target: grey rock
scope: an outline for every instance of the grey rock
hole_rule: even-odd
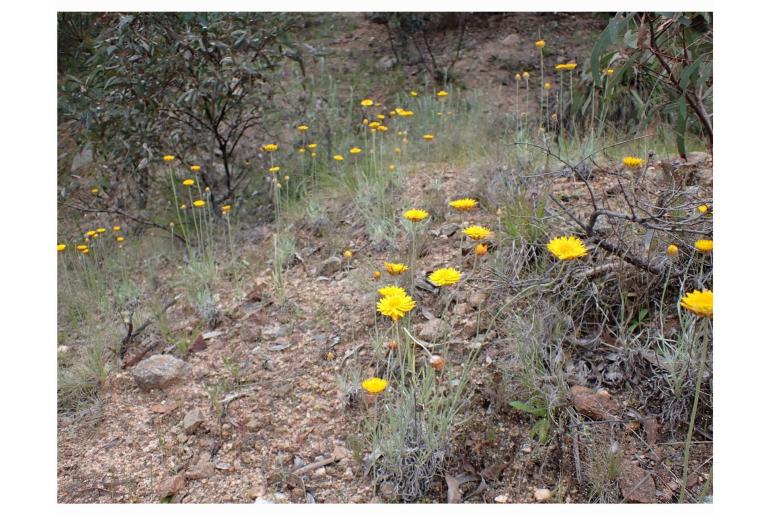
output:
[[[143,390],[148,391],[154,388],[161,388],[183,379],[183,377],[191,372],[191,368],[189,364],[171,355],[154,355],[143,360],[133,368],[132,374],[138,386]]]
[[[342,265],[342,259],[336,256],[333,256],[326,259],[320,266],[318,270],[318,275],[327,277],[331,276],[340,270]]]
[[[199,408],[195,408],[186,414],[183,420],[183,428],[186,434],[191,434],[195,432],[203,423],[206,419],[203,413]]]
[[[192,480],[203,479],[212,476],[215,472],[215,468],[209,457],[203,454],[199,459],[185,474],[185,478]]]
[[[487,295],[481,292],[475,292],[470,295],[468,300],[469,304],[474,308],[478,308],[486,301]]]
[[[437,319],[430,320],[416,327],[418,337],[424,340],[431,342],[435,341],[447,335],[451,329],[450,325],[442,319],[436,318]]]

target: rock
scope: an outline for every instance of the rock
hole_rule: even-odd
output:
[[[473,292],[468,299],[469,304],[474,308],[478,309],[485,301],[487,297],[486,293],[480,292]]]
[[[381,71],[390,71],[396,66],[397,62],[393,56],[389,55],[385,55],[377,61],[376,66]]]
[[[161,482],[156,489],[156,493],[161,499],[163,498],[170,497],[176,494],[184,488],[185,484],[185,478],[183,474],[178,474]]]
[[[455,304],[454,310],[454,314],[462,317],[463,316],[469,313],[471,308],[470,307],[468,303],[463,302],[456,305]]]
[[[326,477],[327,473],[326,468],[324,467],[320,467],[313,471],[313,476],[318,477]]]
[[[624,497],[627,502],[643,503],[647,504],[656,502],[656,490],[654,481],[651,473],[643,469],[639,466],[626,459],[621,462],[619,473],[619,482],[621,491]]]
[[[499,495],[494,498],[495,503],[509,503],[510,499],[508,495],[502,494],[504,495]]]
[[[205,422],[206,418],[203,413],[199,408],[195,408],[186,414],[183,420],[183,427],[186,434],[192,434]]]
[[[539,488],[534,491],[534,497],[536,501],[540,502],[544,502],[548,501],[551,497],[552,493],[549,489],[545,488]]]
[[[188,479],[193,480],[208,478],[215,473],[215,468],[209,457],[206,455],[202,455],[192,467],[188,469],[184,476]]]
[[[319,267],[317,275],[321,276],[330,277],[341,269],[342,263],[342,259],[336,256],[332,256],[323,261]]]
[[[154,355],[143,360],[133,368],[132,374],[138,386],[143,390],[148,391],[154,388],[161,388],[180,380],[191,371],[190,365],[183,361],[170,355]]]
[[[73,158],[71,166],[71,173],[76,173],[82,168],[92,163],[93,161],[93,150],[90,146],[86,146],[79,151]]]
[[[435,341],[445,336],[451,330],[451,326],[443,320],[437,318],[426,322],[415,327],[418,337],[429,342]]]
[[[620,410],[616,401],[604,389],[598,392],[594,392],[590,389],[579,385],[574,385],[570,390],[571,398],[575,408],[578,412],[595,420],[612,420],[616,418]]]
[[[476,336],[477,329],[477,325],[475,320],[470,319],[465,322],[461,331],[461,336],[465,339],[470,339]]]
[[[501,41],[502,45],[509,46],[514,46],[520,43],[521,42],[521,38],[518,34],[512,33],[507,36]]]

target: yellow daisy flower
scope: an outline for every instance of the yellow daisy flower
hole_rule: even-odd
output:
[[[353,147],[348,151],[352,154],[358,154],[362,152],[362,151],[363,150],[358,147]]]
[[[197,172],[201,170],[201,166],[199,165],[193,165],[189,167],[192,172]]]
[[[632,156],[628,156],[623,158],[623,163],[630,168],[638,168],[642,165],[643,161],[641,158]]]
[[[670,244],[667,248],[666,252],[668,256],[673,257],[677,257],[679,253],[679,249],[677,245],[673,244]]]
[[[193,186],[194,184],[194,180],[192,179],[187,179],[182,182],[182,184],[185,186]]]
[[[399,275],[403,273],[408,270],[408,266],[400,263],[394,263],[386,262],[384,265],[385,269],[389,274],[394,275]]]
[[[372,106],[374,103],[372,100],[367,98],[368,99],[363,99],[360,103],[361,106],[368,107]]]
[[[696,249],[700,252],[705,253],[709,253],[713,251],[713,240],[700,239],[696,241],[694,245]]]
[[[388,385],[388,380],[376,377],[372,377],[362,381],[361,385],[364,390],[371,394],[378,394],[385,390]]]
[[[570,260],[585,256],[587,254],[587,250],[581,239],[574,236],[562,236],[551,240],[547,246],[548,250],[556,257],[560,260]]]
[[[545,44],[545,41],[542,39],[538,40],[535,43],[536,48],[540,49],[544,48]]]
[[[274,166],[270,168],[269,167],[268,171],[274,173],[276,173],[281,170],[280,166]]]
[[[422,137],[423,139],[427,141],[431,141],[434,139],[434,135],[430,134],[424,134]]]
[[[682,307],[701,317],[707,317],[711,318],[713,315],[713,292],[710,290],[695,290],[688,293],[681,299],[680,304]]]
[[[410,96],[415,97],[419,96],[417,95],[419,94],[415,91],[414,90],[410,91]]]
[[[460,211],[467,211],[476,207],[478,203],[475,199],[467,198],[463,198],[448,202],[451,207]]]
[[[307,148],[312,149],[310,150],[317,148],[317,143],[312,143],[307,145]]]
[[[61,252],[65,250],[67,246],[66,244],[58,244],[57,247],[57,252]]]
[[[473,225],[463,230],[463,233],[470,238],[474,240],[482,240],[488,238],[493,232],[483,226]]]
[[[206,203],[204,200],[202,200],[198,199],[200,200],[195,200],[193,203],[194,206],[200,208],[200,207],[204,207]]]
[[[438,286],[448,286],[457,283],[460,279],[462,274],[454,268],[448,268],[437,269],[427,277],[432,283]]]
[[[443,97],[448,96],[448,92],[444,91],[446,90],[442,90],[437,93],[437,97]]]
[[[475,246],[474,251],[477,256],[483,256],[487,254],[488,250],[488,249],[487,245],[479,243]]]
[[[422,220],[426,218],[429,214],[427,211],[419,209],[410,209],[403,213],[403,217],[412,222],[417,222]]]
[[[271,144],[265,144],[262,148],[264,151],[268,152],[272,152],[277,151],[279,147],[278,146],[277,144],[269,143]]]
[[[297,128],[298,131],[303,132],[307,131],[310,128],[306,125],[302,124],[303,125],[299,125]]]
[[[394,285],[389,285],[378,289],[378,294],[384,297],[395,295],[407,295],[406,291],[402,288]]]
[[[344,159],[345,158],[341,155],[337,154],[333,156],[333,159],[337,161],[343,161]]]
[[[390,317],[393,321],[397,321],[404,316],[416,306],[416,302],[408,295],[402,295],[399,294],[382,297],[377,304],[377,311],[383,315]]]
[[[174,160],[175,158],[175,156],[171,155],[165,155],[164,154],[163,159],[165,162],[170,162]]]

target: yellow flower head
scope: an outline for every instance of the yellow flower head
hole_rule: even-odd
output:
[[[284,179],[287,183],[289,181],[290,177],[289,175],[284,175]]]
[[[86,232],[86,236],[88,237],[92,237],[96,235],[98,233],[94,230],[90,230]]]
[[[373,277],[375,280],[379,280],[381,277],[381,272],[379,271],[374,271],[373,273]]]
[[[522,77],[526,80],[528,80],[530,76],[529,72],[525,71],[524,73],[523,71]]]
[[[545,41],[542,39],[538,40],[535,43],[536,48],[540,49],[544,48],[545,44]]]
[[[702,253],[709,253],[713,251],[713,240],[700,239],[696,241],[694,245],[697,250]]]
[[[463,198],[448,202],[449,206],[460,211],[467,211],[476,207],[478,203],[475,199],[467,198]]]
[[[457,283],[461,277],[461,273],[454,268],[443,268],[433,271],[428,277],[428,279],[437,286],[448,286]]]
[[[403,213],[403,217],[412,222],[417,222],[422,220],[426,218],[429,214],[427,211],[419,209],[410,209]]]
[[[57,247],[57,252],[61,252],[65,250],[67,246],[66,244],[58,244]]]
[[[446,90],[442,90],[437,93],[437,97],[443,97],[448,96],[448,92],[444,91]]]
[[[305,153],[306,151],[307,150],[303,147],[299,147],[301,148],[298,148],[298,152],[301,153]]]
[[[577,64],[575,63],[566,63],[568,64],[564,64],[565,69],[569,71],[574,70],[577,66]]]
[[[384,120],[386,118],[385,115],[381,114],[377,114],[377,118],[380,120]]]
[[[424,134],[422,137],[423,139],[427,141],[431,141],[434,139],[434,135],[430,134]]]
[[[374,103],[372,100],[367,98],[368,99],[363,99],[360,103],[361,106],[365,107],[369,107],[373,105]]]
[[[414,115],[414,112],[410,110],[406,110],[400,107],[395,109],[396,114],[402,117],[409,117]]]
[[[281,170],[280,166],[273,166],[267,170],[272,173],[276,173]]]
[[[106,232],[106,228],[102,227],[101,227],[97,229],[97,233],[100,234],[102,234]]]
[[[623,162],[627,167],[632,168],[638,168],[642,165],[643,161],[642,159],[638,157],[628,156],[623,158]]]
[[[344,159],[345,158],[341,155],[337,154],[333,156],[333,159],[337,161],[343,161]]]
[[[372,377],[362,381],[361,385],[363,389],[367,392],[371,394],[378,394],[385,390],[388,385],[388,381],[384,379],[376,377]]]
[[[368,124],[369,129],[370,128],[371,128],[375,129],[381,125],[379,121],[373,121]]]
[[[117,232],[121,231],[121,226],[116,226],[118,225],[114,226],[113,227],[113,231]]]
[[[552,87],[551,83],[549,82],[545,82],[544,87],[545,90],[550,90]]]
[[[193,179],[187,179],[182,182],[182,184],[185,186],[193,186],[195,182],[194,181]]]
[[[385,297],[395,295],[407,295],[406,291],[402,288],[394,285],[390,285],[380,288],[378,291],[379,295]]]
[[[307,131],[310,128],[306,125],[302,124],[303,125],[299,125],[297,128],[298,131],[303,132]]]
[[[381,125],[377,127],[377,130],[380,132],[386,132],[388,131],[388,127],[384,125]]]
[[[415,97],[419,96],[417,95],[419,94],[415,91],[414,90],[410,91],[410,96]]]
[[[186,203],[185,205],[184,203],[180,205],[180,209],[185,210],[187,208]]]
[[[397,295],[384,296],[377,302],[377,311],[383,315],[390,317],[393,321],[397,321],[404,316],[416,306],[416,302],[408,295],[395,294]]]
[[[483,226],[473,225],[463,230],[463,233],[470,238],[474,240],[482,240],[488,238],[493,232]]]
[[[312,143],[307,145],[307,148],[312,149],[310,150],[317,148],[317,143]]]
[[[606,71],[606,73],[608,76],[612,76],[614,73],[614,69],[610,68],[609,67]]]
[[[394,275],[399,275],[403,273],[408,270],[408,266],[398,263],[394,263],[386,262],[384,265],[385,269],[389,274]]]
[[[201,170],[201,166],[199,165],[193,165],[189,167],[192,172],[198,172]]]
[[[581,239],[574,236],[562,236],[551,240],[547,246],[548,250],[556,257],[560,260],[570,260],[585,256],[587,254],[587,250]]]
[[[278,145],[273,143],[269,143],[271,144],[266,144],[261,148],[266,152],[274,152],[278,150]]]
[[[352,147],[349,152],[352,154],[358,154],[362,152],[362,151],[363,150],[358,147]]]
[[[95,187],[91,189],[91,193],[94,194],[98,194],[99,190],[99,189]]]
[[[668,256],[673,257],[677,257],[679,253],[679,249],[677,245],[673,244],[670,244],[667,248],[666,252]]]
[[[205,206],[206,202],[203,200],[198,199],[200,200],[195,200],[193,203],[194,206],[200,208]]]
[[[352,258],[353,256],[353,254],[351,250],[347,249],[343,252],[343,257],[348,260]]]
[[[231,205],[223,205],[221,208],[222,213],[225,214],[229,213],[231,210]]]
[[[86,245],[79,245],[75,248],[77,248],[77,250],[82,252],[88,250],[88,246]]]
[[[487,254],[488,250],[488,249],[487,245],[480,243],[475,246],[474,251],[477,256],[483,256]]]
[[[564,71],[566,66],[565,64],[556,64],[555,66],[555,70],[558,71]]]
[[[170,162],[174,160],[175,158],[175,156],[171,155],[165,155],[164,154],[163,159],[165,162]]]
[[[707,213],[708,209],[708,206],[706,205],[701,205],[696,209],[702,214],[703,214]]]
[[[695,290],[688,293],[681,299],[680,305],[698,316],[711,318],[713,315],[713,292],[710,290]]]
[[[117,243],[118,241],[119,243],[124,241],[124,237],[122,236],[118,236],[116,239]]]
[[[522,78],[520,73],[516,73],[515,75],[515,79],[516,81],[520,81],[521,79]]]

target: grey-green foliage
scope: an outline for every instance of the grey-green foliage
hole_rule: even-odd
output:
[[[274,97],[279,91],[279,64],[286,56],[301,62],[301,57],[292,47],[288,35],[298,19],[295,15],[276,13],[149,13],[121,14],[107,13],[92,20],[99,32],[80,53],[88,57],[84,68],[64,68],[59,77],[59,120],[70,122],[80,141],[93,143],[97,160],[109,165],[110,185],[123,184],[142,203],[152,180],[147,163],[167,153],[174,153],[186,164],[207,162],[201,173],[203,183],[211,187],[213,201],[233,197],[246,170],[233,167],[233,156],[249,129],[264,129]],[[60,32],[74,24],[67,14],[60,17]],[[218,152],[216,159],[211,150],[212,142]]]
[[[629,101],[638,121],[637,128],[643,129],[652,123],[662,114],[674,122],[678,150],[683,157],[686,151],[685,138],[695,125],[713,145],[713,17],[711,13],[618,13],[610,21],[597,40],[591,54],[589,79],[593,86],[601,89],[606,100],[615,99],[616,106],[622,108]],[[602,72],[611,67],[615,72],[610,76]],[[583,110],[589,105],[590,97],[586,97]]]

